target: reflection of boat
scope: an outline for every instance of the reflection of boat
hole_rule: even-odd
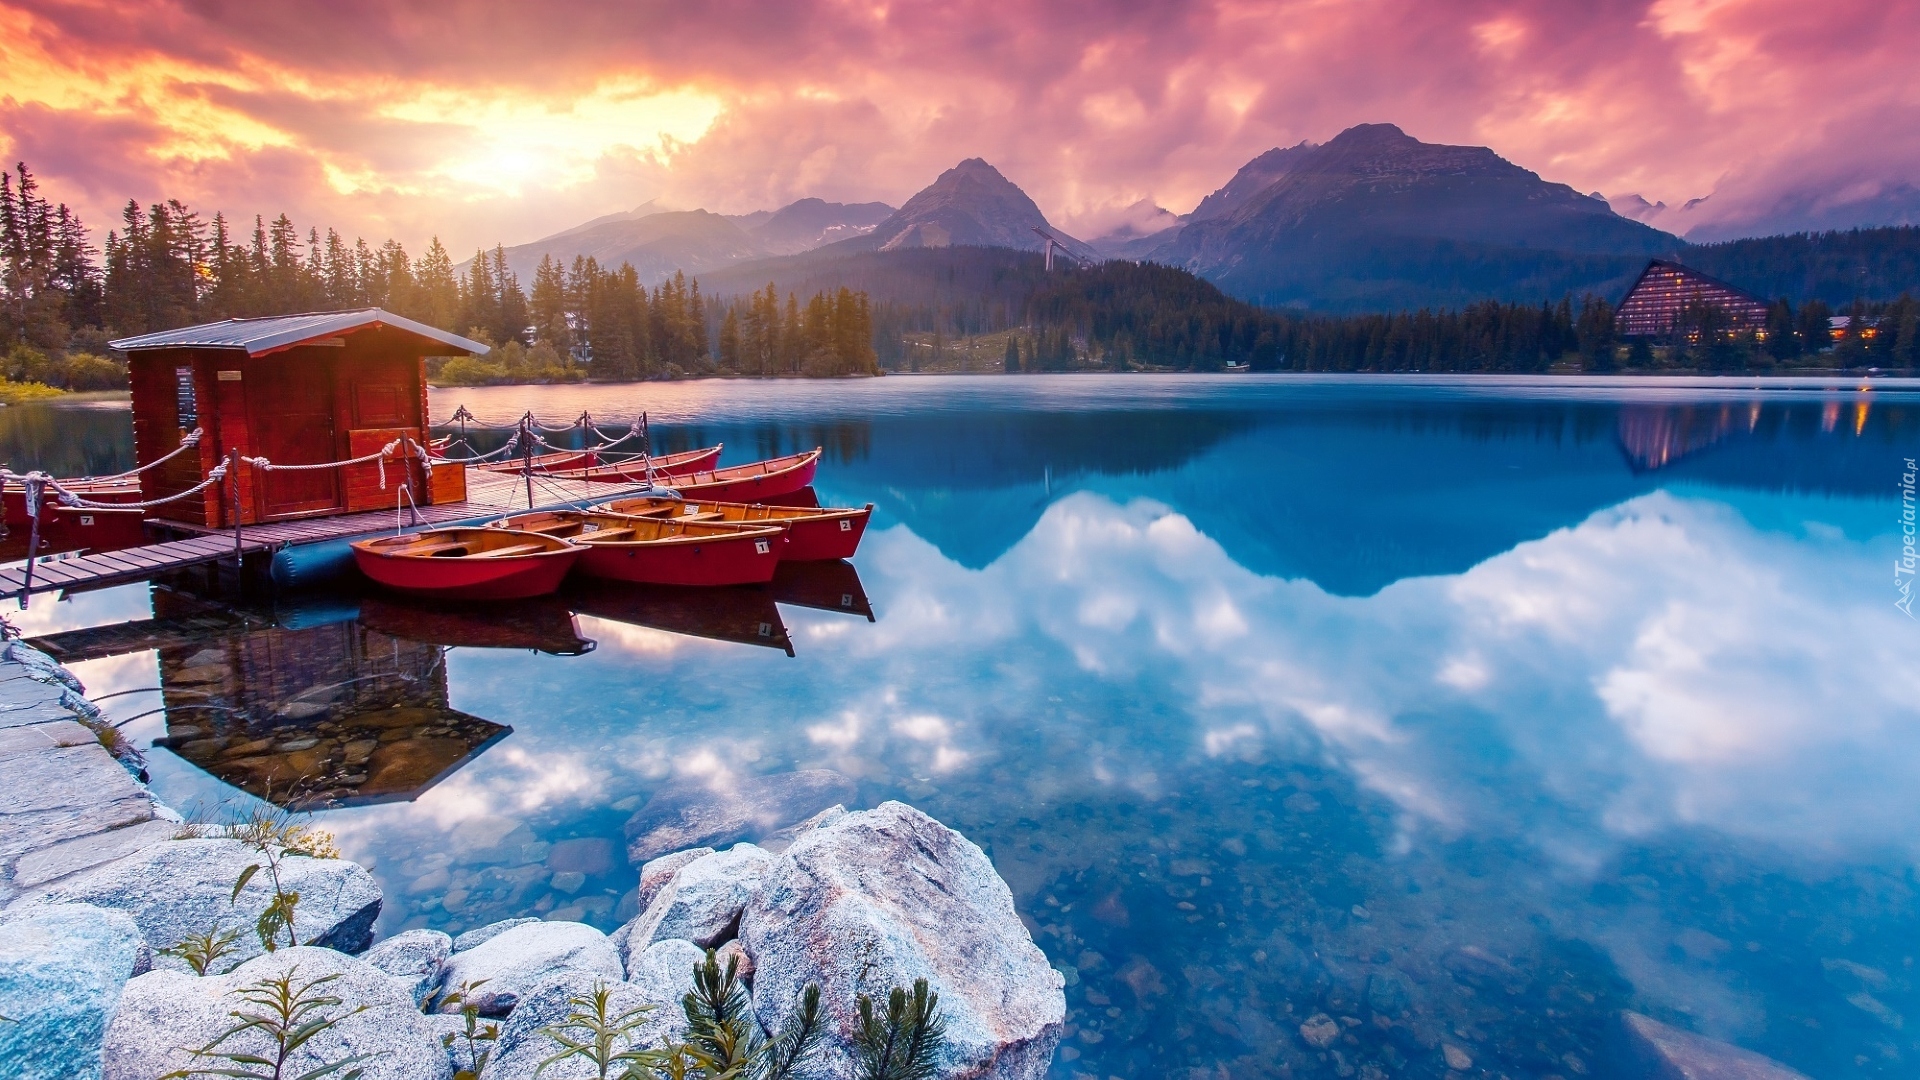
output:
[[[778,648],[793,656],[793,648],[772,596],[758,587],[687,590],[664,587],[595,583],[591,587],[575,588],[562,596],[575,613],[625,624],[722,641]]]
[[[816,473],[821,450],[817,448],[811,451],[748,464],[701,472],[677,474],[671,478],[671,486],[686,499],[770,503],[782,503],[810,485]]]
[[[563,451],[536,456],[533,460],[533,471],[561,479],[632,483],[645,478],[644,465],[636,458],[617,463],[601,463],[597,452]],[[687,473],[711,468],[722,452],[722,444],[710,447],[652,457],[653,470],[657,474]],[[523,470],[524,463],[508,460],[485,466],[494,471],[516,473]]]
[[[578,565],[585,574],[620,581],[682,586],[719,586],[760,583],[770,579],[783,554],[785,525],[773,524],[760,527],[638,517],[562,509],[514,515],[492,523],[491,528],[561,539],[584,550]]]
[[[351,549],[362,573],[381,585],[411,593],[450,599],[515,599],[545,595],[553,592],[584,551],[562,539],[502,529],[449,528],[352,542]]]
[[[308,810],[414,799],[512,731],[508,728],[450,708],[442,647],[380,632],[350,620],[301,629],[258,628],[160,646],[157,654],[168,735],[154,743],[230,785],[289,809]],[[156,617],[170,618],[175,598],[161,591],[155,594]]]
[[[775,601],[796,606],[861,615],[871,622],[876,617],[853,564],[845,561],[836,561],[783,562],[767,588]]]
[[[871,502],[863,508],[811,508],[657,497],[640,497],[608,501],[595,507],[611,513],[733,524],[778,523],[788,526],[787,543],[781,554],[782,562],[847,559],[855,553],[873,509]]]
[[[552,655],[573,656],[591,652],[596,643],[581,636],[570,609],[559,598],[552,596],[489,604],[484,607],[449,604],[421,598],[393,596],[367,596],[361,602],[359,620],[365,627],[396,638],[445,646],[534,650]]]

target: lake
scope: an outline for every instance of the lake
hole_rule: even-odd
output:
[[[461,928],[532,912],[614,927],[637,876],[624,857],[625,820],[663,786],[825,768],[846,777],[859,807],[901,798],[961,831],[990,854],[1039,944],[1066,978],[1070,1026],[1054,1077],[1442,1077],[1447,1043],[1491,1076],[1572,1078],[1604,1069],[1616,1012],[1633,1009],[1763,1052],[1819,1078],[1913,1075],[1920,1066],[1914,956],[1920,949],[1920,626],[1902,607],[1902,482],[1920,448],[1920,384],[1892,382],[1058,376],[436,390],[433,411],[506,424],[528,407],[553,425],[588,411],[609,428],[646,409],[662,450],[725,441],[728,464],[822,445],[821,502],[878,507],[853,566],[817,568],[764,589],[691,597],[587,588],[485,619],[366,594],[294,597],[236,612],[140,585],[8,613],[28,635],[159,615],[175,636],[157,649],[79,662],[74,669],[143,747],[161,798],[206,814],[273,793],[271,776],[326,776],[302,797],[387,891],[381,929]],[[125,411],[0,409],[0,457],[71,473],[127,466]],[[1322,1012],[1344,1025],[1326,1052],[1303,1043],[1299,1025]],[[235,750],[239,720],[274,736]]]

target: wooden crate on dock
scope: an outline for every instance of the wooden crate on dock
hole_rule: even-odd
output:
[[[382,462],[372,461],[343,467],[348,512],[389,509],[404,501],[399,492],[400,485],[408,484],[416,506],[429,503],[422,467],[417,457],[406,457],[403,452]],[[356,458],[374,453],[398,439],[420,440],[418,428],[356,429],[349,432],[349,458]]]
[[[438,505],[465,501],[467,497],[467,465],[460,462],[443,461],[434,463],[427,480],[428,499],[422,500],[423,505],[428,502]]]

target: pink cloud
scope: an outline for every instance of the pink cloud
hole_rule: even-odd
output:
[[[1184,212],[1256,153],[1370,121],[1392,121],[1425,140],[1484,144],[1549,178],[1613,195],[1636,191],[1674,206],[1725,187],[1708,205],[1720,222],[1754,219],[1804,189],[1881,190],[1920,180],[1920,98],[1908,68],[1920,37],[1920,6],[1841,0],[1815,7],[1779,0],[1609,0],[1577,5],[1545,0],[1307,2],[1048,0],[1019,6],[968,0],[851,4],[833,0],[675,4],[407,2],[106,4],[13,0],[33,46],[84,73],[160,65],[194,72],[151,100],[104,106],[74,139],[49,138],[39,88],[0,82],[0,144],[34,162],[98,220],[124,197],[170,194],[239,214],[287,208],[375,239],[390,232],[413,246],[437,230],[457,249],[526,238],[653,197],[735,213],[803,197],[899,202],[962,156],[986,156],[1065,225],[1119,220],[1141,198]],[[578,162],[496,190],[442,175],[437,166],[488,135],[484,104],[508,99],[551,110],[562,127],[581,100],[621,84],[711,101],[712,124],[678,141],[584,125]],[[278,134],[277,145],[193,157],[166,149],[191,99]],[[398,117],[388,105],[422,94],[476,102],[470,126],[457,109],[427,119]]]

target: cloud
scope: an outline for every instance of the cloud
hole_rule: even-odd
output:
[[[1012,7],[980,1],[855,5],[833,0],[630,6],[568,0],[533,7],[453,2],[103,5],[57,0],[0,3],[0,140],[15,157],[32,155],[56,191],[105,224],[123,199],[171,196],[240,216],[289,210],[312,222],[416,244],[437,230],[455,250],[524,239],[656,196],[735,213],[802,196],[899,202],[962,156],[987,156],[1061,222],[1105,222],[1141,198],[1184,211],[1258,152],[1368,121],[1395,121],[1425,140],[1483,143],[1551,178],[1614,194],[1636,191],[1674,206],[1727,185],[1709,204],[1715,221],[1764,220],[1768,207],[1819,189],[1873,191],[1914,177],[1916,88],[1905,72],[1920,34],[1916,8],[1848,0],[1811,7],[1778,0],[1553,3],[1543,0],[1367,3],[1061,0]],[[81,132],[65,151],[46,135],[49,116]]]

